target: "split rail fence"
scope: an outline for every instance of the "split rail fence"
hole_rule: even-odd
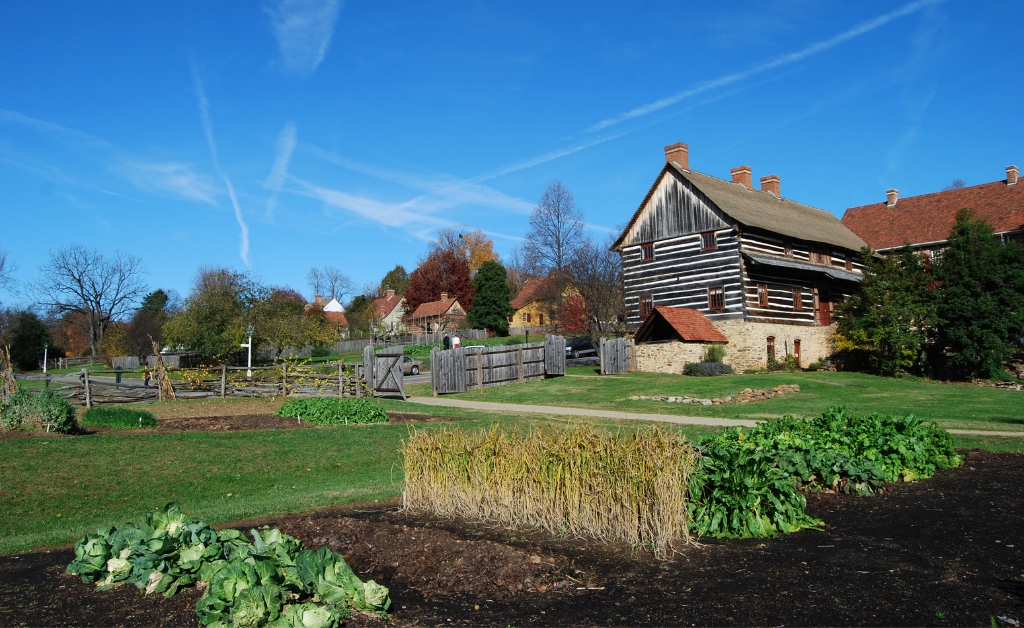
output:
[[[376,353],[368,345],[362,362],[345,362],[297,367],[286,363],[277,366],[251,367],[251,378],[246,367],[217,366],[205,368],[167,369],[177,399],[243,397],[364,397],[395,393],[405,398],[402,365],[403,346],[379,349]],[[162,400],[159,384],[154,378],[147,387],[137,371],[82,369],[81,373],[66,375],[18,375],[21,380],[44,380],[47,388],[75,403],[87,406]]]
[[[473,389],[478,389],[565,375],[565,340],[562,336],[547,335],[543,343],[536,343],[506,346],[478,347],[463,347],[447,350],[433,349],[431,353],[431,377],[432,395],[458,393]]]

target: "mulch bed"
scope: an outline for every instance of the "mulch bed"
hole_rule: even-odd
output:
[[[893,485],[882,495],[861,498],[838,494],[809,495],[809,510],[827,523],[824,531],[806,531],[775,539],[703,540],[701,546],[687,546],[671,562],[661,562],[631,548],[499,528],[470,522],[403,513],[394,507],[352,507],[248,523],[280,527],[313,548],[325,545],[343,554],[360,576],[390,586],[393,602],[390,624],[411,625],[989,625],[993,616],[1024,620],[1024,455],[969,451],[965,466],[918,483]],[[122,626],[197,625],[193,607],[199,594],[193,589],[170,599],[144,596],[132,586],[104,592],[63,573],[73,554],[69,549],[0,558],[0,625],[97,625]],[[348,625],[384,625],[364,617],[355,617]]]

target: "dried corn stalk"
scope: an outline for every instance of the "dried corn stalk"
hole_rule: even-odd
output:
[[[173,386],[168,375],[157,343],[150,337],[151,342],[155,357],[156,363],[156,371],[158,387],[161,400],[168,401],[172,401],[176,400]]]

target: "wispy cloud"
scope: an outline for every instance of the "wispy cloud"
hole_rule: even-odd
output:
[[[146,163],[128,162],[124,168],[124,175],[139,188],[150,192],[167,193],[216,205],[215,197],[216,187],[208,176],[195,172],[190,164],[172,162],[166,163]]]
[[[249,256],[250,243],[249,238],[249,229],[245,221],[232,183],[221,167],[215,142],[209,112],[209,104],[197,69],[193,61],[192,66],[193,81],[202,124],[210,150],[215,169],[224,181],[233,207],[236,219],[240,228],[240,257],[246,265],[251,267]]]
[[[285,69],[300,74],[310,74],[316,69],[326,54],[330,44],[339,12],[342,4],[341,0],[272,0],[265,6]]]
[[[17,125],[61,136],[82,143],[99,146],[110,147],[108,142],[94,135],[51,122],[46,121],[31,117],[12,110],[0,109],[0,123]]]
[[[596,132],[617,124],[652,113],[673,105],[683,100],[706,92],[733,84],[753,76],[809,58],[883,26],[897,19],[914,13],[945,0],[919,0],[862,23],[836,36],[810,45],[800,50],[776,57],[747,70],[727,75],[703,82],[672,95],[641,106],[624,113],[601,121],[586,130],[589,132]]]
[[[270,173],[263,187],[271,191],[271,195],[267,202],[266,214],[269,218],[273,218],[273,213],[276,206],[278,196],[288,176],[288,167],[296,145],[297,137],[297,131],[295,125],[290,122],[283,127],[278,136],[275,159]]]
[[[356,195],[314,184],[292,177],[296,187],[295,192],[304,196],[322,201],[327,206],[348,211],[364,219],[391,227],[408,227],[412,225],[433,224],[447,224],[447,221],[439,220],[421,212],[412,210],[407,203],[390,203]]]

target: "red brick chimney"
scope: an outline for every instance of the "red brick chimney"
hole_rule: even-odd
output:
[[[760,178],[761,188],[762,191],[770,193],[777,198],[781,198],[780,185],[780,176],[772,174]]]
[[[395,292],[393,289],[390,289],[386,290],[386,298],[390,299],[391,298],[395,296]]]
[[[448,293],[446,292],[442,292],[440,296],[440,300],[442,301],[446,301],[448,298]]]
[[[898,198],[898,189],[890,189],[886,191],[887,199],[887,206],[892,207],[896,205]]]
[[[731,169],[732,182],[743,185],[748,190],[752,190],[752,181],[751,168],[748,166],[741,166]]]
[[[323,296],[319,294],[316,294],[315,297],[315,303],[321,303],[323,299]]]
[[[689,170],[688,157],[688,145],[684,143],[676,143],[669,146],[666,146],[664,150],[665,151],[666,163],[675,162],[684,170]]]
[[[1011,165],[1006,167],[1007,177],[1007,185],[1014,185],[1017,183],[1019,172],[1018,167],[1014,165]]]

